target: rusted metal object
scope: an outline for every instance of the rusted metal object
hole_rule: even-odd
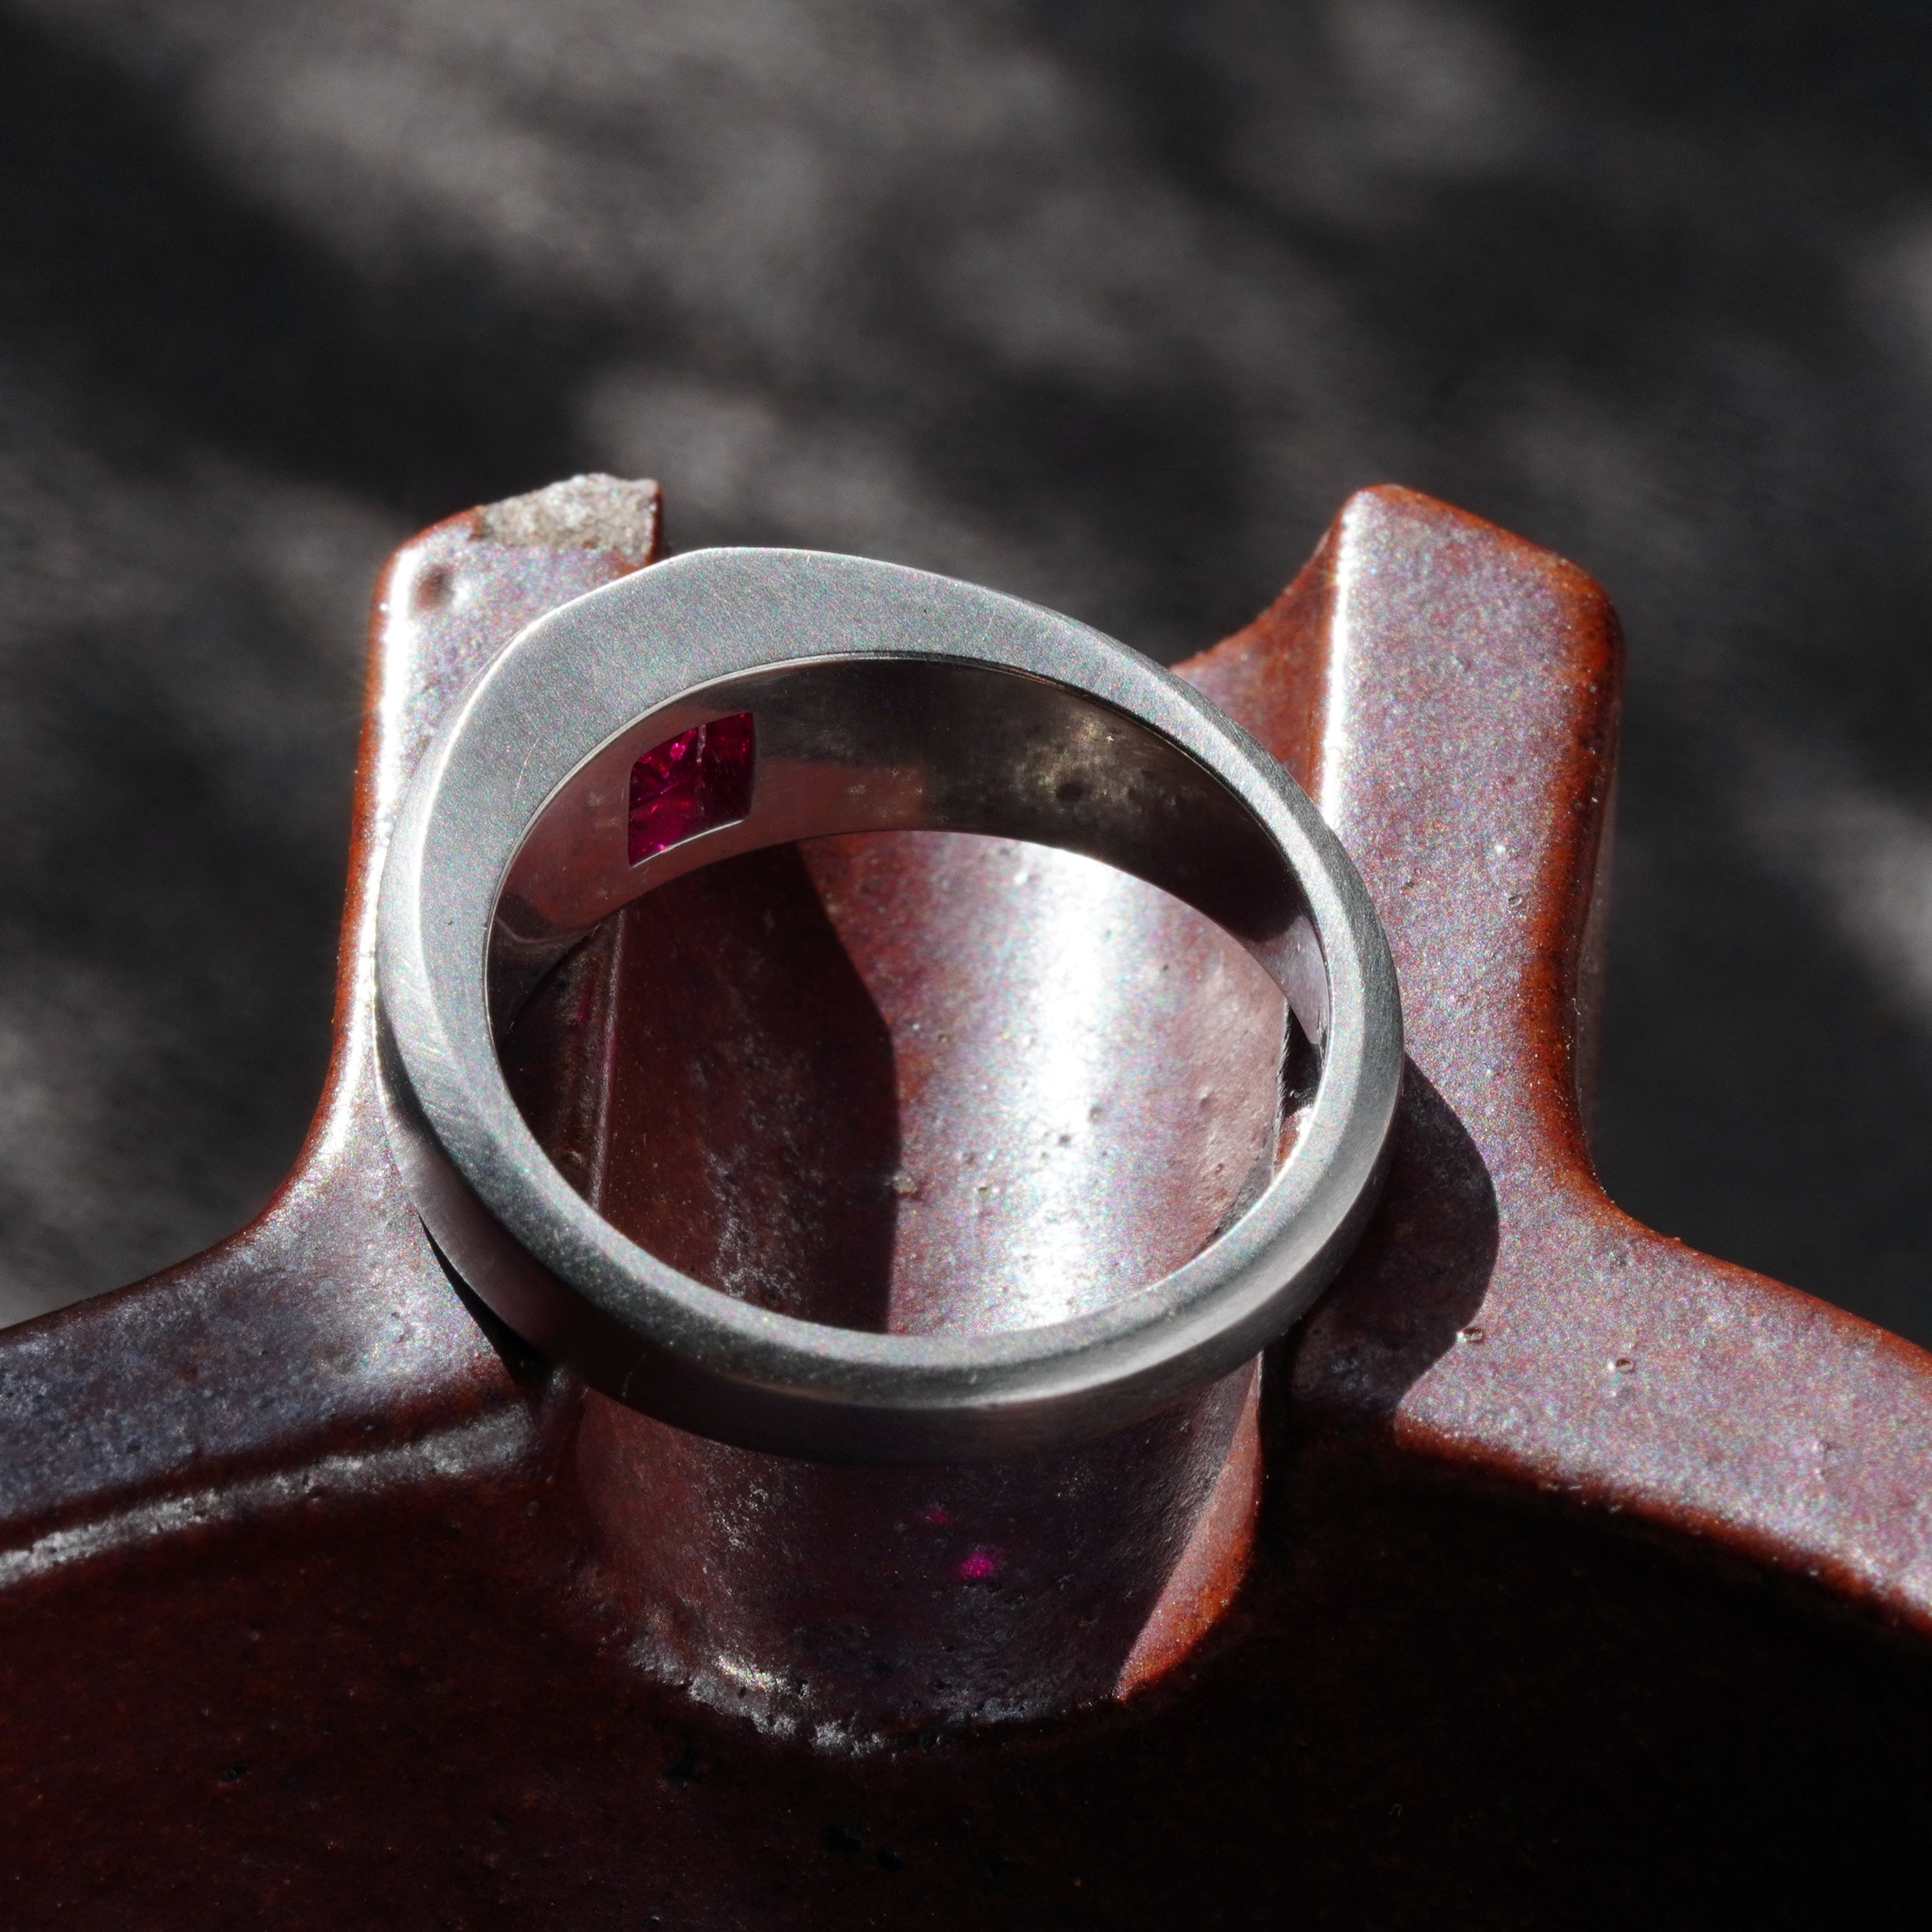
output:
[[[1253,1462],[1239,1461],[1218,1543],[1138,1696],[1117,1699],[1156,1591],[1062,1658],[1113,1663],[1014,1715],[1092,1692],[1087,1708],[1046,1720],[889,1737],[904,1707],[830,1740],[748,1719],[675,1682],[732,1643],[756,1660],[786,1653],[784,1573],[818,1551],[770,1540],[785,1508],[722,1545],[702,1450],[582,1395],[463,1302],[402,1200],[368,1084],[368,897],[386,813],[438,710],[492,648],[547,607],[647,560],[655,535],[634,500],[592,497],[454,520],[400,553],[380,599],[334,1074],[298,1172],[257,1223],[196,1262],[0,1339],[0,1610],[10,1924],[1142,1925],[1814,1921],[1893,1898],[1928,1826],[1932,1358],[1862,1322],[1636,1227],[1595,1186],[1582,1120],[1618,676],[1613,620],[1589,580],[1549,554],[1406,491],[1358,496],[1282,602],[1192,674],[1307,782],[1368,878],[1402,970],[1412,1064],[1390,1193],[1348,1274],[1269,1367],[1258,1440],[1268,1478],[1246,1582],[1202,1640],[1244,1557]],[[988,1280],[1050,1200],[966,1108],[968,1076],[1024,1083],[1028,970],[1000,959],[1045,916],[1018,862],[927,842],[775,856],[672,888],[630,919],[658,943],[596,968],[609,1015],[675,998],[695,1025],[662,1078],[756,1029],[794,1067],[713,1066],[766,1101],[824,1079],[821,1042],[872,1084],[810,1122],[771,1109],[665,1223],[649,1142],[627,1179],[583,1100],[601,1088],[568,1054],[614,1036],[586,1023],[514,1045],[531,1104],[610,1212],[716,1268],[732,1199],[807,1220],[822,1235],[814,1292],[914,1306],[946,1272],[918,1255],[974,1238]],[[1202,1070],[1143,1030],[1131,981],[1109,996],[1119,1151],[1190,1148],[1189,1184],[1109,1193],[1095,1264],[1199,1239],[1258,1123],[1190,1117]],[[827,1033],[706,962],[756,961],[768,911],[779,958],[858,978]],[[1007,1216],[980,1218],[960,1151],[999,1158]],[[1232,1094],[1257,1035],[1229,1027],[1200,1046]],[[1126,956],[1187,958],[1197,940],[1153,922]],[[909,1051],[912,1022],[957,1015],[929,1060]],[[705,1612],[672,1642],[646,1614],[670,1602]],[[862,1171],[890,1194],[812,1197]]]
[[[1276,1142],[1285,1008],[1276,988],[1240,946],[1192,910],[1124,873],[1064,853],[958,835],[913,832],[829,839],[715,865],[636,902],[554,976],[510,1036],[506,1060],[525,1111],[560,1166],[617,1226],[698,1279],[784,1312],[871,1329],[1006,1328],[1077,1312],[1184,1262],[1226,1220]],[[1245,1370],[1138,1427],[1069,1448],[946,1469],[856,1468],[761,1455],[694,1437],[587,1394],[575,1467],[604,1551],[625,1581],[646,1655],[705,1700],[788,1730],[853,1745],[878,1736],[1048,1714],[1142,1688],[1174,1665],[1230,1602],[1247,1563],[1259,1494],[1258,1376]]]

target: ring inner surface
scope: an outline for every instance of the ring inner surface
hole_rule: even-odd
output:
[[[589,758],[541,808],[507,871],[494,917],[488,974],[492,1019],[500,1037],[548,969],[611,912],[682,874],[741,852],[837,833],[920,830],[966,832],[1025,840],[1101,860],[1156,886],[1206,916],[1260,958],[1315,1040],[1326,1035],[1326,978],[1299,883],[1259,820],[1211,772],[1164,736],[1130,716],[1070,686],[990,664],[879,655],[794,662],[720,681],[640,718]]]
[[[1211,772],[1154,730],[1081,692],[1025,674],[936,659],[866,658],[792,664],[718,683],[638,720],[584,763],[540,812],[507,873],[492,936],[491,996],[511,1089],[537,1138],[572,1186],[618,1229],[692,1279],[779,1313],[872,1332],[985,1331],[1042,1325],[1108,1304],[1178,1267],[1240,1216],[1286,1153],[1296,1112],[1312,1095],[1326,984],[1294,998],[1301,1023],[1284,1020],[1281,963],[1310,928],[1298,885],[1261,824]],[[843,838],[851,832],[983,835]],[[614,914],[662,886],[665,898]]]

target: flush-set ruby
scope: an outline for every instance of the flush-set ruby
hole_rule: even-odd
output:
[[[746,818],[749,809],[756,755],[752,715],[742,712],[694,726],[657,745],[635,760],[631,776],[628,814],[628,859],[634,866],[686,839]]]

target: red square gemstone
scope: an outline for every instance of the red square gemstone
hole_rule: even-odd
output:
[[[628,858],[633,866],[700,833],[741,820],[750,809],[754,759],[754,734],[752,714],[740,712],[692,728],[654,747],[636,760],[630,778]]]

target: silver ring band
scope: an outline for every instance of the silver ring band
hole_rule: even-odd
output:
[[[412,776],[384,863],[376,961],[382,1083],[392,1148],[418,1213],[462,1280],[523,1336],[611,1396],[696,1432],[758,1448],[826,1460],[922,1463],[1012,1453],[1123,1426],[1238,1366],[1284,1332],[1334,1275],[1374,1203],[1399,1089],[1403,1048],[1396,980],[1382,929],[1355,870],[1304,793],[1272,759],[1190,688],[1139,654],[1068,618],[974,586],[876,562],[814,553],[746,549],[696,552],[657,565],[567,604],[524,630],[462,694]],[[601,1217],[544,1156],[509,1094],[496,1054],[500,1035],[544,973],[604,916],[675,875],[736,853],[828,833],[914,828],[963,830],[1033,841],[1103,859],[1192,904],[1239,939],[1274,978],[1319,1058],[1319,1078],[1292,1150],[1244,1214],[1181,1268],[1108,1306],[1049,1326],[988,1334],[888,1334],[832,1328],[741,1303],[671,1269]]]

